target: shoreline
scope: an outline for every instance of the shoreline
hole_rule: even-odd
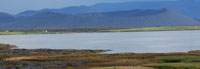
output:
[[[9,30],[11,31],[5,30],[1,30],[0,35],[22,35],[37,34],[62,34],[77,33],[108,33],[112,32],[110,33],[115,32],[158,32],[162,31],[160,32],[165,31],[193,31],[200,30],[200,26],[178,26],[176,27],[153,27],[137,28],[105,28],[107,29],[101,28],[66,28],[61,30],[59,29],[32,29],[16,30]],[[33,30],[36,31],[38,32],[33,32]],[[82,29],[84,30],[81,30]],[[48,30],[50,31],[47,31]]]

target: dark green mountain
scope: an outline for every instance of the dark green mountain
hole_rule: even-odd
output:
[[[90,6],[77,6],[67,7],[59,9],[49,9],[35,10],[31,10],[22,12],[18,14],[18,16],[22,16],[33,15],[44,12],[51,12],[65,14],[82,14],[96,12],[107,12],[120,11],[124,10],[141,9],[155,9],[168,8],[174,10],[174,11],[184,15],[190,17],[194,19],[198,19],[199,21],[200,17],[200,0],[177,0],[171,1],[165,0],[163,1],[134,1],[119,3],[98,3],[94,5]]]
[[[124,10],[139,9],[156,9],[165,8],[169,8],[179,13],[192,18],[196,19],[200,19],[200,0],[182,0],[170,1],[167,0],[163,1],[133,1],[121,3],[99,3],[92,6],[91,7],[96,9],[100,12],[106,12],[117,11]]]
[[[41,13],[31,16],[23,16],[17,17],[14,21],[1,25],[0,29],[21,29],[40,28],[65,28],[84,27],[104,27],[123,28],[127,28],[146,27],[153,27],[172,26],[199,26],[200,24],[199,22],[185,16],[179,14],[175,12],[168,9],[163,9],[155,10],[150,9],[146,10],[138,10],[118,11],[114,12],[96,13],[80,14],[74,15],[70,15],[57,13],[47,12]]]
[[[15,16],[11,15],[6,13],[0,12],[0,23],[7,23],[15,20]]]

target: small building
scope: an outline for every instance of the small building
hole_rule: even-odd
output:
[[[44,31],[47,32],[48,32],[48,30]]]

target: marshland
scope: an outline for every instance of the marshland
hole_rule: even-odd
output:
[[[87,50],[57,49],[23,49],[17,48],[17,46],[6,44],[1,44],[0,47],[1,47],[0,56],[0,68],[3,69],[45,69],[95,69],[125,69],[123,68],[130,69],[189,69],[199,69],[200,67],[199,68],[200,51],[196,50],[196,51],[183,52],[179,53],[124,53],[106,54],[102,54],[102,52],[106,52],[111,50]],[[15,49],[16,50],[18,51],[16,53]],[[2,53],[5,52],[6,50],[6,53]]]

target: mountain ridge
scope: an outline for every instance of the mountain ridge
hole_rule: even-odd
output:
[[[2,24],[0,26],[1,29],[24,29],[43,28],[68,28],[87,27],[103,27],[122,28],[129,28],[148,27],[154,27],[173,26],[200,26],[200,23],[190,18],[177,13],[166,8],[162,8],[164,9],[159,9],[135,10],[128,10],[124,11],[106,12],[96,13],[78,14],[74,15],[70,14],[64,14],[49,12],[40,13],[35,15],[29,16],[18,16],[15,21],[10,22]]]
[[[44,12],[52,12],[56,13],[69,14],[81,14],[88,13],[97,12],[97,10],[96,9],[85,6],[69,6],[71,7],[66,7],[58,9],[48,9],[34,10],[30,10],[22,12],[16,15],[21,16],[29,16],[37,14]]]
[[[0,23],[5,23],[9,22],[14,21],[16,17],[13,15],[7,13],[1,12],[0,13]]]
[[[27,16],[37,14],[43,12],[50,12],[66,14],[79,14],[92,13],[105,12],[120,11],[124,10],[141,9],[155,9],[168,8],[173,10],[186,16],[190,17],[194,19],[200,19],[200,13],[199,15],[200,9],[200,0],[178,0],[176,1],[133,1],[118,3],[99,3],[89,6],[75,6],[67,7],[59,9],[46,9],[31,11],[25,11],[18,14],[18,16]]]
[[[90,6],[91,7],[96,9],[100,12],[106,12],[115,11],[124,10],[139,9],[153,9],[168,8],[173,10],[179,13],[192,18],[195,19],[200,19],[200,13],[199,15],[200,9],[200,0],[179,0],[175,1],[132,1],[120,3],[98,3],[94,5]]]

